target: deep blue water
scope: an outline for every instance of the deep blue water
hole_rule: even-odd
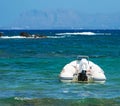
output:
[[[86,106],[91,105],[98,106],[98,104],[104,106],[110,105],[114,105],[119,106],[120,104],[120,62],[120,30],[0,30],[0,32],[3,32],[4,36],[8,36],[8,38],[0,38],[0,106],[7,105],[11,106],[20,104],[18,105],[29,106],[27,105],[37,106],[41,105],[46,106],[53,106],[60,105],[58,106],[81,105]],[[92,83],[64,83],[60,82],[58,76],[62,69],[64,65],[76,59],[77,55],[86,55],[90,57],[90,60],[94,62],[100,66],[104,71],[107,78],[106,82],[104,84]],[[36,39],[28,38],[16,38],[22,32],[27,32],[31,34],[39,34],[47,36],[47,38]],[[15,38],[11,38],[12,36],[16,36]]]

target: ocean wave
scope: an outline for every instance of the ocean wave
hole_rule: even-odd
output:
[[[67,32],[65,33],[58,33],[55,35],[96,35],[96,33],[92,32],[70,32],[72,33]]]
[[[53,36],[49,36],[49,35],[45,37],[45,38],[54,38],[52,39],[57,38],[61,38],[72,37],[70,36],[74,35],[72,36],[77,35],[75,36],[79,35],[77,36],[82,35],[111,35],[111,33],[101,33],[87,32],[68,32],[64,33],[57,33],[54,35]],[[25,39],[36,38],[34,39],[39,38],[44,38],[44,37],[34,37],[34,35],[30,36],[32,37],[26,37],[17,35],[15,36],[1,36],[0,38],[5,39],[23,39],[23,38]]]
[[[62,35],[64,36],[47,36],[47,38],[65,38],[67,36]]]
[[[37,39],[38,38],[43,38],[41,37],[36,37],[36,38],[33,36],[29,37],[19,36],[1,36],[0,38],[5,39],[28,39],[33,38]],[[47,39],[47,36],[46,37]]]
[[[111,35],[111,33],[99,33],[95,32],[97,33],[93,32],[67,32],[65,33],[58,33],[55,35]]]
[[[5,39],[31,39],[29,38],[33,39],[31,38],[36,39],[38,38],[30,37],[17,36],[4,36],[0,37],[0,38]],[[65,38],[67,36],[46,36],[46,38],[54,38],[52,39],[59,38]]]
[[[32,100],[34,98],[24,97],[14,97],[15,100],[23,100],[21,101],[26,100]]]
[[[5,39],[9,39],[22,38],[31,38],[33,37],[28,37],[16,36],[4,36],[0,37],[1,38]]]

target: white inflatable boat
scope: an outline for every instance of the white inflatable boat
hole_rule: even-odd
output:
[[[106,78],[104,74],[104,71],[96,64],[91,61],[89,61],[89,57],[87,56],[79,56],[78,55],[77,60],[70,62],[70,63],[65,65],[62,70],[59,76],[61,81],[64,82],[105,82]]]

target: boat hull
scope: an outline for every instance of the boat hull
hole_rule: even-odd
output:
[[[85,66],[83,69],[82,67],[83,66],[79,64],[81,64],[79,60],[79,63],[76,59],[75,61],[73,61],[70,63],[65,65],[62,70],[59,76],[60,80],[60,81],[65,82],[105,82],[106,80],[106,76],[105,78],[104,72],[99,66],[94,63],[90,61],[87,62],[90,64],[85,64],[89,66]],[[86,70],[85,76],[86,74],[86,80],[82,80],[79,78],[79,74],[83,73],[80,71],[84,69],[85,70]],[[92,67],[90,71],[89,67]],[[85,69],[85,67],[86,67],[88,68]]]

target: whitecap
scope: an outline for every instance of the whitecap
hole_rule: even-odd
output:
[[[1,38],[5,39],[9,39],[20,38],[25,38],[27,37],[15,36],[4,36],[0,37]]]
[[[28,38],[34,38],[34,36],[30,37],[17,36],[4,36],[0,37],[0,38],[5,39],[15,39]]]
[[[67,36],[47,36],[47,38],[65,38]]]
[[[92,32],[70,32],[72,33],[67,32],[65,33],[58,33],[55,35],[96,35],[96,33]]]
[[[14,97],[15,100],[22,100],[20,101],[27,100],[32,100],[32,98],[24,97]]]

